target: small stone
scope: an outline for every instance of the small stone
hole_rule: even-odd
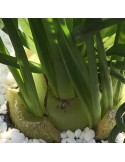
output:
[[[7,130],[7,126],[6,122],[3,122],[0,126],[0,132],[5,132]]]
[[[0,94],[0,105],[4,104],[5,99],[3,94]]]
[[[20,131],[18,129],[14,128],[11,129],[10,127],[8,130],[12,136],[16,133],[20,133]]]
[[[68,142],[68,138],[63,138],[61,141],[61,143],[67,143]]]
[[[75,132],[75,137],[78,138],[79,138],[82,132],[80,129],[77,129]]]
[[[91,139],[88,143],[96,143],[95,139]]]
[[[80,136],[79,138],[82,140],[84,139],[84,131],[83,131]]]
[[[23,133],[19,133],[21,132],[17,129],[13,128],[14,129],[8,129],[8,139],[13,143],[22,143],[25,139],[25,137]]]
[[[95,136],[95,134],[94,130],[91,129],[87,127],[87,128],[84,129],[84,135],[83,133],[84,140],[88,142],[88,141],[92,140]]]
[[[76,140],[73,138],[68,138],[67,141],[69,143],[76,143]]]
[[[75,133],[69,130],[67,130],[67,136],[70,138],[75,138]]]
[[[33,143],[33,141],[34,140],[30,139],[29,138],[28,143]]]
[[[5,132],[0,133],[0,138],[3,139],[9,139],[9,135],[8,131],[3,131]]]
[[[40,143],[38,139],[33,139],[33,143]]]
[[[87,141],[83,139],[82,142],[83,143],[89,143]]]
[[[65,131],[61,133],[60,136],[62,138],[66,138],[67,136],[67,131],[66,133]]]
[[[6,114],[7,112],[7,107],[5,101],[4,104],[3,103],[0,107],[0,114]]]
[[[14,143],[22,143],[25,139],[25,137],[23,133],[15,133],[11,138],[11,142]]]
[[[82,143],[82,139],[76,139],[76,143]]]
[[[6,143],[6,139],[0,139],[0,143]]]
[[[10,71],[7,75],[6,80],[5,78],[5,83],[9,85],[13,84],[17,83],[16,82],[11,72]]]
[[[2,94],[6,94],[7,90],[4,88],[2,88],[1,91]]]
[[[2,117],[0,115],[0,125],[4,122]]]
[[[28,138],[26,137],[24,141],[21,143],[28,143]]]
[[[4,121],[4,116],[2,115],[1,116],[1,117]]]
[[[117,143],[123,143],[124,141],[124,135],[121,133],[119,133],[116,138],[115,141]]]

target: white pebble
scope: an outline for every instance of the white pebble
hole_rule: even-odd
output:
[[[11,142],[14,143],[22,143],[25,139],[25,137],[23,133],[15,133],[15,135],[14,133],[12,137],[11,135]]]
[[[88,142],[88,141],[92,140],[95,136],[95,134],[94,130],[91,129],[87,127],[87,128],[84,129],[84,135],[83,133],[84,140]]]
[[[82,143],[82,139],[76,139],[76,143]]]
[[[4,121],[4,116],[2,115],[1,116],[1,117]]]
[[[75,133],[69,130],[67,130],[67,136],[70,138],[75,138]]]
[[[8,140],[9,138],[10,142],[15,143],[22,143],[25,139],[25,137],[23,133],[19,133],[21,132],[17,129],[13,128],[14,129],[9,128],[8,131]]]
[[[96,143],[95,139],[91,139],[88,143]]]
[[[84,139],[84,131],[83,131],[80,136],[79,138],[82,140]]]
[[[116,138],[115,141],[117,143],[123,143],[124,141],[124,135],[121,133],[119,133]]]
[[[30,139],[29,138],[28,143],[33,143],[33,141],[34,140]]]
[[[7,75],[6,80],[5,78],[5,83],[10,85],[11,84],[15,84],[16,82],[12,74],[11,73],[10,71]]]
[[[67,143],[68,142],[68,138],[63,138],[61,141],[61,143]]]
[[[0,138],[3,139],[9,139],[9,135],[8,131],[3,131],[5,132],[0,133]]]
[[[0,139],[0,143],[5,143],[6,141],[6,139]]]
[[[5,94],[7,90],[4,88],[2,88],[1,91],[2,94]]]
[[[6,89],[6,90],[10,87],[8,85],[3,82],[0,84],[1,89]]]
[[[65,131],[61,133],[60,136],[62,138],[66,138],[67,136],[67,131],[66,133]]]
[[[8,131],[12,137],[15,133],[20,133],[20,131],[18,129],[14,128],[10,129],[12,128],[9,128]]]
[[[33,139],[33,143],[40,143],[38,139]]]
[[[3,122],[0,126],[0,132],[5,132],[7,130],[7,126],[6,122]]]
[[[21,143],[28,143],[28,138],[26,137],[24,141]]]
[[[7,112],[7,107],[5,101],[4,104],[3,103],[0,107],[0,114],[6,114]]]
[[[80,129],[77,129],[75,132],[75,137],[78,138],[79,138],[82,132]]]
[[[67,141],[69,143],[76,143],[76,140],[73,138],[68,138]]]
[[[5,99],[3,94],[0,94],[0,105],[4,104]]]
[[[0,74],[0,84],[2,88],[2,84],[4,83],[6,76],[4,74]]]
[[[0,115],[0,125],[4,122],[2,117]]]

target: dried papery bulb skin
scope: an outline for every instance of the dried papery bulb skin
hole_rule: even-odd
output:
[[[43,139],[48,142],[54,142],[52,141],[59,142],[61,141],[60,135],[60,131],[57,130],[52,124],[47,117],[39,118],[41,117],[36,117],[30,113],[25,110],[24,104],[18,95],[17,90],[9,90],[8,95],[9,106],[10,114],[12,120],[15,124],[17,128],[27,136],[27,137],[35,139]]]
[[[103,117],[99,123],[97,128],[96,135],[96,139],[100,140],[107,139],[111,131],[115,125],[116,123],[115,118],[116,110],[114,109],[108,109]]]

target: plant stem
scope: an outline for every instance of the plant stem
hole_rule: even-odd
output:
[[[92,104],[91,102],[92,106],[91,104],[92,108],[90,109],[92,109],[93,125],[96,126],[97,126],[97,125],[101,118],[101,113],[100,98],[99,84],[98,80],[98,76],[96,62],[94,47],[94,43],[93,38],[88,38],[86,41],[87,46],[88,60],[89,72],[90,82],[91,96]]]
[[[107,61],[106,59],[106,55],[103,44],[102,39],[100,33],[97,33],[96,36],[97,43],[98,53],[99,61],[100,77],[101,81],[102,93],[103,111],[103,114],[107,109],[108,108],[112,108],[113,104],[113,95],[112,82],[110,74],[108,67]]]

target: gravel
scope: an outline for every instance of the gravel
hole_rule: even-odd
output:
[[[6,65],[0,64],[0,143],[46,143],[46,141],[42,139],[30,139],[27,137],[21,132],[18,129],[9,127],[8,129],[7,127],[7,123],[5,122],[4,115],[7,114],[6,97],[7,89],[12,87],[16,87],[17,86],[16,82],[13,77],[8,68]],[[60,134],[61,140],[60,142],[63,143],[96,143],[94,130],[91,129],[87,127],[83,130],[78,129],[73,132],[70,130],[65,131]],[[8,35],[4,35],[0,29],[0,35],[4,41],[7,45],[8,49],[12,54],[13,56],[13,49],[10,41],[7,36]],[[115,142],[118,143],[123,143],[125,138],[125,134],[123,133],[119,133],[116,138]],[[101,143],[107,143],[109,142],[105,140],[101,140]],[[111,115],[111,119],[114,114],[113,112]]]

